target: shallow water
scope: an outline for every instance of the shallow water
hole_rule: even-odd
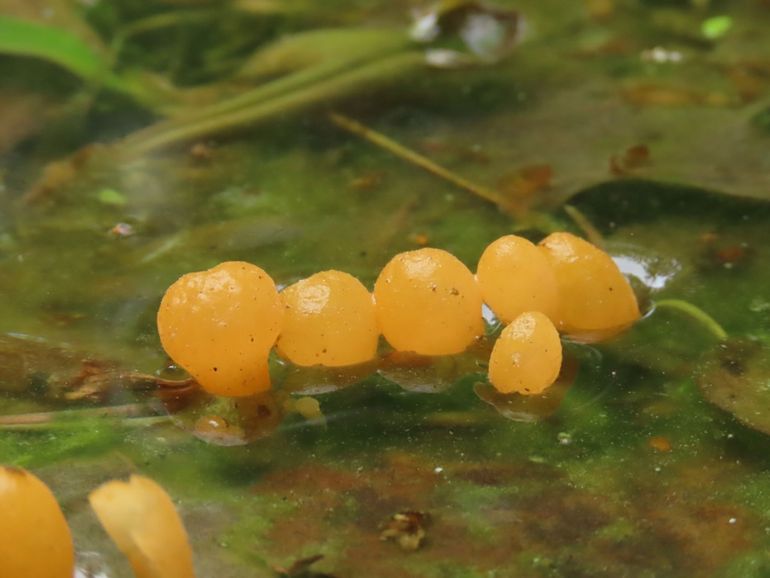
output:
[[[766,120],[770,95],[770,10],[765,2],[528,2],[499,2],[527,18],[526,37],[500,61],[447,70],[414,67],[220,133],[139,154],[123,154],[132,134],[154,122],[150,107],[138,97],[102,90],[40,59],[0,56],[0,97],[17,106],[36,98],[45,104],[46,122],[35,126],[36,108],[3,134],[0,162],[0,462],[28,467],[51,484],[72,526],[84,575],[129,576],[129,569],[99,527],[85,500],[89,491],[105,480],[139,471],[161,482],[176,500],[190,533],[200,576],[268,576],[304,557],[324,555],[312,569],[336,576],[418,577],[765,576],[770,572],[770,406],[766,402],[770,315],[769,230],[770,138]],[[637,326],[612,341],[592,346],[568,342],[562,378],[543,398],[523,399],[495,395],[484,377],[488,341],[461,356],[431,360],[384,356],[377,365],[345,371],[300,370],[273,361],[274,392],[239,404],[193,395],[157,400],[152,377],[181,378],[160,349],[153,318],[163,291],[178,275],[237,258],[257,263],[283,286],[321,269],[342,268],[371,285],[383,264],[395,253],[426,243],[451,251],[473,268],[486,243],[514,231],[536,240],[554,229],[586,234],[586,221],[631,278],[647,314]],[[253,51],[290,32],[335,27],[385,26],[404,32],[410,20],[407,2],[242,3],[201,16],[207,2],[85,3],[78,8],[41,0],[35,8],[56,10],[47,22],[69,29],[97,49],[132,24],[160,13],[176,15],[172,31],[152,29],[127,38],[114,70],[143,69],[216,101],[247,90],[257,82],[235,73]],[[503,197],[502,209],[334,125],[327,115],[334,109]],[[379,537],[393,515],[404,510],[428,513],[427,541],[411,553]],[[322,415],[302,417],[295,402],[309,396],[319,401]],[[70,154],[93,142],[118,143],[86,154],[86,162],[72,162]],[[67,178],[40,181],[50,163],[64,159]],[[8,1],[3,13],[34,19],[39,13]],[[711,29],[727,16],[730,28],[713,39]]]

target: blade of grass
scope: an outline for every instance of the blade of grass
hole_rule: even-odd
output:
[[[74,419],[97,418],[113,418],[130,419],[132,424],[141,425],[169,420],[168,416],[160,415],[153,408],[146,404],[133,403],[124,405],[76,410],[68,410],[0,416],[0,430],[21,430],[48,428],[58,425],[65,427],[72,424]]]
[[[410,45],[408,39],[397,30],[384,29],[370,30],[330,29],[297,34],[281,40],[257,52],[251,59],[254,63],[261,63],[261,68],[252,65],[253,73],[260,71],[266,76],[271,77],[280,72],[285,74],[232,97],[202,107],[184,108],[176,114],[136,133],[135,137],[148,140],[161,133],[226,114],[235,112],[304,88],[312,89],[313,85],[354,70],[364,68],[369,64],[383,60],[408,50]],[[289,71],[294,63],[317,59],[316,63],[293,71]],[[148,18],[148,24],[166,24],[165,20],[158,22]],[[239,74],[242,78],[245,74],[242,69]]]
[[[728,338],[728,334],[716,320],[707,313],[698,307],[686,301],[677,299],[664,299],[653,303],[655,309],[670,309],[678,311],[697,321],[713,335],[718,341],[726,341]]]
[[[245,107],[213,116],[177,125],[164,126],[157,130],[141,131],[125,139],[120,147],[123,155],[129,157],[138,156],[171,145],[215,134],[233,131],[305,107],[342,97],[358,89],[391,80],[417,70],[424,65],[424,56],[418,52],[406,52],[365,65],[333,76],[312,84]]]
[[[127,145],[135,141],[149,141],[161,135],[195,124],[200,124],[208,120],[237,110],[255,106],[271,99],[304,87],[338,72],[343,71],[341,67],[334,65],[324,65],[303,70],[264,84],[233,97],[205,107],[195,112],[186,111],[171,118],[156,123],[132,134],[124,141]]]
[[[109,63],[107,57],[100,54],[67,30],[47,26],[7,16],[0,16],[0,53],[37,58],[56,64],[85,80],[92,81],[102,78],[109,71]]]

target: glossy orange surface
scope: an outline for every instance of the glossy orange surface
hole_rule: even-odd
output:
[[[378,318],[384,336],[395,349],[427,355],[447,355],[461,352],[483,333],[484,327],[481,314],[482,302],[481,293],[472,274],[464,264],[448,252],[438,249],[426,248],[396,255],[383,269],[376,282],[374,292]]]
[[[209,393],[225,396],[242,396],[249,395],[271,388],[266,359],[281,330],[283,310],[274,282],[267,273],[257,266],[244,262],[226,262],[208,270],[184,275],[167,290],[162,300],[157,317],[158,330],[163,347],[173,360],[188,371]]]

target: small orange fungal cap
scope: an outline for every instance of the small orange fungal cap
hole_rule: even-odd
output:
[[[280,295],[284,308],[283,327],[277,343],[278,352],[293,363],[302,366],[321,365],[331,367],[339,367],[364,363],[374,358],[377,350],[379,331],[372,294],[355,277],[340,271],[331,270],[315,274],[283,289]]]
[[[27,470],[0,466],[0,577],[72,578],[74,571],[74,548],[69,528],[56,500],[46,485]]]
[[[462,352],[476,339],[483,334],[484,328],[481,312],[482,304],[481,294],[472,274],[464,264],[448,252],[433,248],[424,248],[396,255],[382,270],[375,284],[374,294],[379,324],[385,338],[396,350],[413,352],[423,355],[448,355]]]
[[[479,261],[476,274],[483,298],[486,303],[503,322],[509,323],[524,311],[540,311],[553,320],[557,319],[558,301],[558,292],[556,280],[553,270],[547,258],[535,245],[525,238],[514,235],[507,235],[491,243],[484,251]]]
[[[609,255],[590,243],[569,233],[559,232],[550,235],[541,241],[539,246],[551,264],[557,281],[559,296],[558,325],[562,331],[578,339],[586,341],[593,341],[607,338],[625,329],[639,319],[640,315],[638,304],[632,288]]]
[[[496,389],[502,393],[517,393],[525,395],[533,395],[541,393],[555,382],[559,374],[562,361],[562,348],[558,332],[548,317],[539,312],[525,312],[512,321],[502,332],[494,344],[489,363],[489,380]]]
[[[194,578],[192,554],[185,529],[171,499],[162,487],[152,480],[141,476],[133,475],[127,482],[111,481],[94,490],[89,496],[89,501],[100,522],[116,545],[128,559],[137,578]]]
[[[209,270],[184,275],[168,288],[161,302],[157,317],[158,332],[164,349],[175,362],[184,368],[209,392],[217,395],[237,397],[251,395],[271,388],[267,362],[269,353],[277,338],[282,324],[283,310],[274,282],[267,273],[257,266],[244,262],[224,262]]]

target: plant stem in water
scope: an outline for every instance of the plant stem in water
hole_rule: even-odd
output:
[[[122,143],[122,153],[128,157],[137,156],[171,145],[218,133],[231,131],[308,106],[341,97],[355,90],[398,77],[410,71],[419,69],[424,63],[424,56],[418,52],[408,52],[378,60],[364,66],[323,79],[319,82],[306,86],[319,71],[298,76],[293,75],[280,84],[271,83],[258,89],[259,93],[251,93],[236,97],[241,107],[231,110],[234,105],[223,103],[217,106],[222,112],[186,122],[163,123],[129,137]],[[247,106],[242,105],[250,102],[255,102]]]
[[[582,231],[590,242],[600,248],[604,247],[604,238],[600,232],[586,216],[582,211],[571,205],[565,204],[563,208],[565,212]]]
[[[154,423],[168,420],[168,416],[158,416],[152,408],[145,404],[134,403],[125,405],[77,410],[69,410],[0,416],[0,430],[29,429],[35,429],[52,427],[59,424],[59,420],[78,418],[91,418],[95,417],[114,418],[131,418],[135,420],[141,419],[142,424]]]
[[[654,303],[654,308],[666,308],[675,310],[683,313],[700,322],[715,337],[720,341],[726,341],[729,335],[716,320],[704,311],[696,306],[684,300],[672,299],[665,299]]]

